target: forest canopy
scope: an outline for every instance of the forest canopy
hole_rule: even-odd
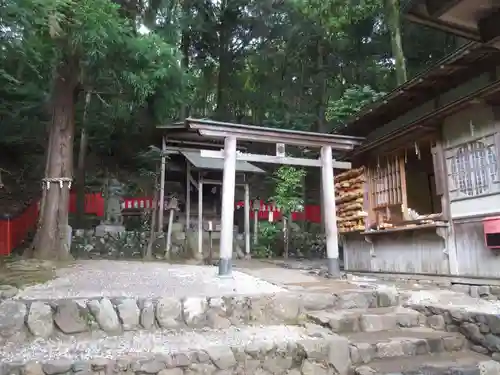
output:
[[[401,18],[399,0],[289,0],[23,0],[0,0],[0,92],[0,140],[1,160],[16,159],[39,179],[44,175],[56,178],[74,178],[79,174],[75,156],[88,154],[110,158],[121,164],[130,163],[138,152],[154,142],[154,126],[190,116],[284,128],[328,132],[335,132],[355,113],[458,47],[459,41],[452,36],[408,23]],[[35,249],[43,257],[51,257],[43,251],[60,251],[63,226],[67,225],[67,194],[54,188],[45,198],[41,216],[45,228],[37,238]],[[45,168],[40,168],[39,160],[44,160]]]

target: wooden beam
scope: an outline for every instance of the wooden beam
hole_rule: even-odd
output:
[[[244,211],[244,215],[245,215],[244,219],[245,253],[246,259],[250,258],[250,235],[251,237],[250,228],[250,198],[249,185],[247,182],[245,185],[244,204],[245,202]]]
[[[310,159],[290,157],[282,157],[270,155],[264,155],[244,153],[237,153],[237,160],[250,162],[275,164],[300,166],[305,167],[321,167],[321,161],[317,159]],[[200,150],[201,157],[212,158],[224,158],[224,154],[220,151],[204,150]],[[340,161],[333,161],[333,169],[351,169],[352,166],[350,162]]]
[[[219,149],[224,146],[222,142],[211,143],[205,142],[185,142],[174,139],[168,139],[167,152],[170,153],[179,153],[184,151],[189,152],[197,151],[201,149],[210,148]],[[238,145],[237,150],[246,150],[248,147]],[[177,146],[169,144],[178,144]]]
[[[426,0],[426,8],[428,13],[431,17],[438,18],[445,14],[448,11],[460,3],[463,0]]]
[[[404,14],[404,18],[411,22],[439,30],[445,32],[470,40],[475,41],[479,41],[479,37],[475,31],[475,29],[471,29],[467,27],[460,26],[456,24],[444,21],[438,18],[432,17],[425,13],[421,12],[417,10],[412,10]]]
[[[500,37],[500,31],[498,25],[500,21],[500,9],[496,9],[485,16],[478,21],[478,31],[482,42],[487,43],[494,41]]]
[[[288,145],[292,145],[312,147],[321,147],[324,143],[331,144],[334,149],[340,151],[348,151],[353,149],[354,145],[342,143],[322,141],[323,140],[302,140],[301,137],[288,137],[284,139],[279,137],[262,138],[262,135],[250,133],[243,131],[234,130],[230,131],[223,129],[200,129],[199,132],[202,136],[218,138],[223,137],[236,136],[238,140],[255,142],[260,143],[279,143],[280,141]]]
[[[218,180],[208,179],[203,178],[202,181],[204,184],[209,185],[216,185],[221,186],[223,185],[223,181]],[[237,182],[236,181],[235,186],[243,186],[243,187],[247,184],[243,183],[239,183]]]
[[[158,232],[163,232],[164,213],[165,191],[166,166],[166,144],[165,137],[162,137],[162,149],[161,160],[160,183],[160,189],[159,196],[160,194],[159,201],[160,208],[158,211]]]
[[[439,120],[469,106],[472,99],[484,99],[500,91],[500,82],[497,81],[491,84],[448,104],[446,104],[436,110],[429,112],[415,121],[406,124],[394,130],[383,136],[365,144],[357,148],[351,153],[349,155],[351,158],[357,155],[363,154],[370,150],[377,148],[381,145],[402,137],[414,132],[416,128],[426,124],[435,124],[439,127]]]
[[[200,177],[199,179],[198,186],[198,238],[197,236],[198,242],[198,253],[201,259],[203,259],[203,182]]]
[[[191,183],[190,179],[192,179],[191,174],[191,167],[190,162],[186,160],[186,202],[185,206],[186,212],[186,220],[185,222],[186,226],[185,230],[187,236],[190,231],[190,224],[191,202]]]
[[[239,140],[244,140],[262,143],[283,143],[287,145],[293,145],[315,147],[329,146],[336,150],[349,150],[363,142],[364,138],[324,133],[320,133],[290,130],[271,128],[249,125],[230,123],[208,120],[193,119],[189,118],[186,121],[186,127],[190,130],[194,130],[203,136],[218,138],[235,137]]]

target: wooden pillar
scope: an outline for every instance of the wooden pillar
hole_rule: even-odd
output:
[[[190,230],[190,222],[191,200],[191,183],[190,179],[191,173],[191,167],[190,163],[186,158],[186,203],[185,207],[186,213],[186,217],[185,221],[186,229],[185,227],[186,235]]]
[[[169,209],[169,218],[167,232],[166,243],[165,254],[165,258],[168,259],[170,258],[171,243],[172,237],[172,233],[174,217],[174,213],[175,213],[173,209]]]
[[[178,202],[177,198],[173,197],[169,200],[167,207],[168,212],[169,210],[169,217],[167,233],[166,241],[165,258],[165,259],[169,259],[170,258],[170,254],[172,241],[172,234],[174,218],[175,211],[178,209]]]
[[[245,253],[247,258],[250,258],[250,235],[251,237],[250,228],[250,196],[249,187],[248,183],[245,183],[244,208],[244,221],[245,243]]]
[[[326,238],[327,258],[328,274],[333,277],[340,277],[340,269],[338,255],[338,238],[336,218],[335,193],[332,150],[331,146],[323,146],[321,150],[321,164],[322,186],[322,204],[324,208],[324,221]]]
[[[223,175],[222,198],[221,232],[220,247],[219,276],[230,275],[231,271],[232,263],[234,220],[234,208],[235,186],[236,162],[236,149],[237,141],[235,136],[225,137],[224,150],[224,164]]]
[[[254,215],[254,235],[253,240],[254,246],[257,246],[258,244],[259,224],[258,219],[258,209],[257,211],[254,207],[253,211]]]
[[[201,175],[201,171],[199,175],[198,188],[198,253],[201,255],[203,252],[203,181]]]
[[[160,184],[160,194],[158,214],[158,232],[163,232],[164,209],[165,197],[165,188],[166,166],[166,146],[165,137],[162,137],[162,148],[161,161]]]

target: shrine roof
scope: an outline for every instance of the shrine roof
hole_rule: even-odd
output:
[[[194,150],[190,151],[184,150],[167,150],[167,153],[177,153],[183,156],[192,164],[194,168],[201,170],[224,170],[224,159],[220,159],[207,157],[202,156],[200,150]],[[265,173],[265,171],[260,168],[246,161],[236,160],[236,172],[257,173]]]

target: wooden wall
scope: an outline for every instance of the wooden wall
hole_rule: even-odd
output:
[[[459,276],[476,276],[494,278],[500,278],[500,250],[493,250],[486,247],[484,241],[482,217],[471,219],[463,221],[458,221],[454,223],[458,272]]]
[[[475,140],[482,142],[494,150],[497,161],[496,170],[500,167],[498,159],[500,154],[499,145],[497,140],[500,127],[497,108],[482,103],[478,103],[446,119],[443,124],[443,138],[447,160],[446,164],[450,199],[450,211],[454,234],[456,253],[456,272],[459,276],[500,277],[500,258],[498,251],[488,249],[484,244],[483,219],[500,214],[500,174],[492,181],[488,192],[480,195],[468,196],[462,193],[455,184],[451,175],[451,165],[450,160],[456,152],[457,148]]]
[[[344,266],[346,271],[373,271],[377,272],[447,274],[449,273],[449,264],[448,257],[445,251],[446,247],[445,240],[436,233],[436,228],[396,232],[364,236],[360,234],[346,234],[343,241],[344,255]]]
[[[444,172],[447,178],[447,184],[450,202],[449,206],[450,216],[449,228],[419,230],[379,234],[364,236],[360,234],[349,234],[344,237],[345,269],[353,271],[370,271],[436,274],[493,278],[500,278],[500,250],[489,250],[485,245],[482,219],[493,216],[500,216],[500,136],[500,110],[485,104],[477,103],[443,120],[442,137],[446,160]],[[485,194],[467,195],[460,190],[452,174],[452,161],[459,147],[476,140],[482,142],[493,150],[497,159],[498,178],[491,181],[489,190]],[[370,244],[366,239],[373,241]],[[427,195],[429,192],[421,193]]]
[[[358,233],[345,233],[341,238],[344,256],[344,271],[365,271],[367,272],[372,271],[371,264],[371,244],[365,241],[365,236]]]
[[[500,216],[500,106],[493,106],[479,101],[472,103],[469,107],[446,118],[442,123],[441,134],[446,163],[443,167],[446,178],[445,189],[449,196],[449,204],[442,208],[449,213],[449,228],[437,230],[442,236],[438,235],[434,229],[399,232],[364,236],[360,234],[349,233],[344,236],[345,269],[349,271],[378,271],[387,272],[422,273],[493,278],[500,278],[500,250],[489,250],[485,245],[482,220],[487,217]],[[489,168],[497,171],[495,176],[490,178],[488,189],[480,193],[463,193],[468,189],[460,188],[461,181],[452,174],[452,167],[456,165],[454,159],[459,153],[459,149],[474,141],[482,142],[488,150],[488,158]],[[465,92],[455,89],[442,96],[441,101],[450,102],[464,96]],[[477,89],[473,84],[485,84],[478,79],[462,86],[473,91]],[[484,161],[474,161],[470,174],[477,168],[481,168]],[[413,195],[423,194],[427,195],[431,192],[421,190]],[[383,128],[392,127],[390,123]],[[416,181],[409,181],[417,186]]]

